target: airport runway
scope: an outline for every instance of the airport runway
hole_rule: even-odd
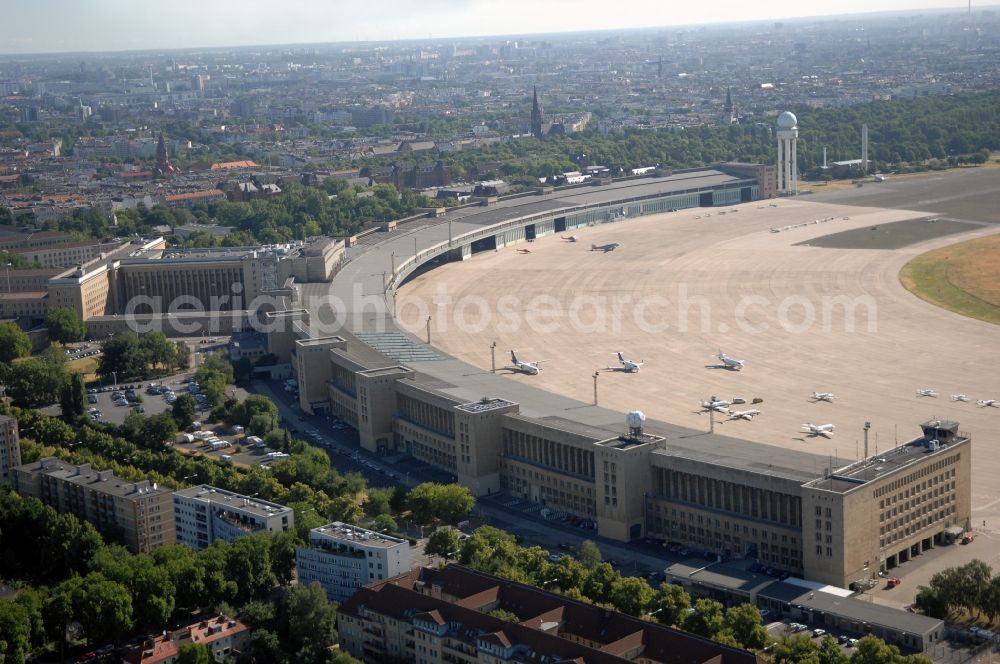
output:
[[[1000,331],[996,326],[958,316],[917,299],[900,286],[897,273],[905,262],[928,249],[1000,230],[992,224],[942,225],[940,235],[919,221],[947,214],[960,221],[990,222],[990,214],[957,216],[940,201],[910,211],[862,206],[861,201],[914,200],[914,191],[926,192],[926,200],[938,199],[956,183],[921,185],[886,182],[878,193],[839,192],[850,205],[833,204],[834,193],[752,203],[731,208],[695,209],[575,230],[576,244],[552,236],[444,266],[416,278],[401,289],[400,322],[416,335],[423,336],[426,322],[421,304],[433,312],[432,331],[435,346],[483,370],[490,367],[489,345],[496,340],[499,364],[506,364],[506,349],[516,349],[524,360],[545,360],[540,375],[508,377],[586,402],[593,399],[593,374],[597,369],[600,405],[624,411],[638,408],[654,418],[697,428],[709,428],[709,416],[699,412],[698,401],[707,397],[761,399],[761,404],[736,407],[762,411],[753,421],[716,419],[716,432],[784,448],[827,454],[834,466],[860,456],[863,423],[871,420],[870,454],[918,436],[920,423],[932,418],[955,419],[974,437],[973,518],[1000,523],[1000,456],[992,453],[1000,426],[1000,408],[976,407],[976,399],[1000,398],[1000,382],[993,370],[1000,359]],[[1000,172],[983,170],[965,182],[975,197],[991,197],[984,187]],[[804,422],[836,424],[833,439],[805,436],[799,429]],[[740,373],[714,367],[719,348],[747,362]],[[629,358],[646,362],[638,374],[612,370],[619,349]],[[843,248],[811,246],[814,241],[847,231],[852,238]],[[907,220],[865,248],[865,239],[872,229]],[[833,403],[811,403],[812,391],[834,392]],[[591,244],[621,243],[610,253],[588,251]],[[917,388],[935,388],[939,397],[917,397]],[[950,394],[967,394],[972,402],[952,402]]]

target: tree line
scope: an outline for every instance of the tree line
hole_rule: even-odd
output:
[[[963,612],[975,618],[984,617],[992,624],[1000,615],[1000,574],[994,575],[989,565],[977,559],[964,565],[945,569],[937,573],[932,577],[928,586],[919,586],[915,602],[916,607],[928,615],[942,619],[953,617],[957,613]]]

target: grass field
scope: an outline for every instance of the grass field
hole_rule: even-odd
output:
[[[905,287],[922,299],[941,307],[963,315],[1000,325],[1000,233],[940,248],[921,255],[907,263],[900,272],[900,280]]]
[[[96,369],[98,365],[98,357],[92,356],[68,362],[67,369],[73,373],[83,373],[85,382],[90,382],[96,380]]]

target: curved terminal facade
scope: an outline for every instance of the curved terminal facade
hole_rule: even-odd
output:
[[[420,220],[367,238],[348,250],[347,262],[330,284],[305,284],[298,287],[294,325],[268,335],[273,352],[289,354],[298,378],[301,408],[309,412],[331,412],[358,429],[362,447],[377,453],[407,453],[448,473],[479,496],[500,492],[578,517],[603,536],[623,541],[647,537],[726,557],[753,557],[768,566],[837,586],[866,585],[880,573],[950,538],[970,524],[971,439],[952,422],[928,422],[912,440],[888,452],[843,467],[832,466],[828,457],[693,430],[649,419],[642,429],[626,427],[625,414],[582,403],[464,364],[394,326],[393,289],[417,270],[588,224],[626,222],[631,217],[697,206],[728,205],[774,195],[774,167],[726,164],[715,168],[550,192],[450,211],[444,218]]]

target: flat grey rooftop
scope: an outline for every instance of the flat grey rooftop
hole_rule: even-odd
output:
[[[788,603],[797,608],[818,610],[830,615],[839,616],[851,620],[915,634],[925,634],[940,628],[944,623],[940,620],[850,597],[842,597],[822,591],[803,591],[802,587],[778,580],[760,591],[760,596]]]
[[[175,495],[209,502],[218,507],[229,508],[264,518],[270,517],[279,514],[291,512],[291,508],[275,503],[239,494],[226,490],[203,484],[190,487],[174,492]]]

